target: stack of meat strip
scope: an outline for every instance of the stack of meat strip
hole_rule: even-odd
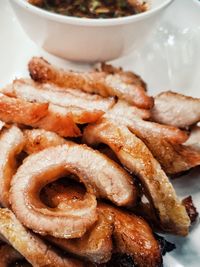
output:
[[[177,175],[200,164],[200,130],[198,126],[200,119],[200,99],[196,99],[171,92],[164,92],[154,98],[147,96],[145,83],[136,75],[108,65],[102,65],[101,69],[85,73],[79,73],[57,69],[41,58],[33,58],[29,63],[29,71],[32,79],[18,79],[0,91],[0,206],[0,236],[2,240],[0,247],[0,266],[7,266],[12,262],[26,259],[24,266],[77,267],[82,266],[109,266],[110,260],[115,253],[128,255],[135,267],[162,267],[162,258],[161,247],[152,231],[156,230],[183,236],[188,234],[191,221],[195,221],[196,213],[190,197],[181,202],[167,176]],[[141,201],[145,198],[146,202]]]

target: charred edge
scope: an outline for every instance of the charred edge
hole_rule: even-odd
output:
[[[159,235],[154,233],[155,238],[158,240],[160,247],[162,255],[164,255],[169,252],[173,251],[175,248],[176,250],[176,246],[172,243],[168,241],[163,237]]]

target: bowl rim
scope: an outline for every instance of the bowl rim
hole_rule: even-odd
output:
[[[174,1],[175,0],[163,0],[163,3],[161,3],[156,7],[139,14],[124,17],[116,18],[98,19],[84,18],[80,18],[69,16],[53,13],[43,9],[30,4],[27,0],[10,0],[11,5],[14,2],[27,10],[41,17],[47,18],[47,19],[66,24],[69,24],[83,26],[92,26],[90,27],[98,26],[102,27],[103,26],[114,26],[127,24],[145,19],[151,17],[158,12],[166,7]]]

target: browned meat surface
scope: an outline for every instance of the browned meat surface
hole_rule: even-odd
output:
[[[94,225],[84,236],[79,239],[57,239],[53,237],[50,237],[47,239],[66,251],[70,252],[98,264],[104,263],[110,260],[112,253],[112,241],[111,237],[113,230],[113,222],[112,224],[113,216],[107,216],[108,211],[104,213],[98,210],[98,221]]]
[[[118,205],[132,205],[136,200],[136,189],[133,184],[131,177],[121,168],[114,162],[102,154],[89,148],[85,145],[78,145],[74,143],[66,143],[65,145],[49,148],[28,157],[20,167],[13,179],[11,191],[11,198],[12,208],[19,219],[25,225],[33,230],[42,234],[48,234],[62,238],[72,238],[82,236],[85,232],[96,220],[96,200],[94,194],[98,197],[106,198]],[[84,183],[88,191],[83,201],[76,201],[66,206],[65,210],[61,211],[59,207],[52,209],[47,206],[40,201],[38,194],[45,185],[54,181],[61,177],[65,176],[69,172],[79,177],[80,181]]]
[[[180,144],[184,142],[188,139],[188,136],[185,131],[182,131],[176,127],[165,125],[143,120],[148,118],[148,112],[147,110],[145,115],[144,110],[139,109],[135,107],[127,106],[129,105],[124,102],[120,101],[118,101],[118,103],[103,116],[109,118],[110,118],[116,121],[118,119],[119,123],[123,124],[132,129],[134,129],[136,134],[138,133],[142,133],[141,136],[142,138],[142,134],[149,137],[149,138],[154,137],[161,139],[159,138],[165,138],[169,140],[174,143],[180,143]]]
[[[192,127],[188,140],[185,143],[185,145],[190,147],[196,150],[200,151],[200,128],[199,126],[196,126]]]
[[[144,142],[161,165],[164,171],[169,174],[174,174],[182,172],[187,170],[200,164],[200,154],[191,147],[187,147],[184,145],[179,145],[185,142],[188,138],[187,132],[182,131],[178,128],[173,126],[164,125],[152,122],[142,120],[141,118],[134,116],[126,116],[126,112],[119,114],[120,109],[117,103],[104,117],[110,118],[116,121],[117,120],[125,125],[137,136]],[[185,144],[187,145],[188,141]]]
[[[25,139],[25,143],[24,150],[27,154],[30,154],[38,152],[46,148],[50,147],[64,144],[66,141],[66,140],[55,133],[41,129],[35,129],[31,130],[25,130],[23,131]]]
[[[86,258],[96,263],[104,263],[110,260],[112,251],[123,253],[131,256],[137,266],[160,266],[162,259],[161,252],[158,244],[154,237],[150,228],[144,220],[132,214],[132,215],[108,205],[98,203],[98,220],[94,226],[80,239],[58,239],[51,237],[47,238],[65,250]],[[50,187],[46,187],[45,194],[46,200],[53,206],[63,203],[65,206],[65,202],[77,198],[81,199],[83,196],[81,189],[76,186],[71,186],[65,187],[55,184]],[[113,246],[111,236],[113,234],[115,248],[112,249]]]
[[[47,239],[63,249],[74,254],[96,263],[102,263],[106,262],[111,259],[112,251],[112,241],[111,237],[113,230],[113,215],[106,211],[104,212],[98,209],[98,219],[96,223],[86,232],[84,236],[78,239],[60,239],[49,236]],[[67,202],[77,199],[81,200],[84,195],[82,188],[77,186],[73,185],[64,186],[60,184],[53,184],[53,185],[45,187],[43,196],[45,200],[50,206],[54,207],[59,205],[60,207],[64,208]]]
[[[186,197],[185,200],[184,198],[182,202],[185,207],[191,222],[192,223],[194,223],[196,220],[199,214],[198,213],[196,208],[193,203],[192,197],[190,196]]]
[[[105,72],[98,72],[78,73],[70,71],[66,71],[58,69],[49,64],[48,62],[41,58],[34,57],[29,63],[29,71],[31,76],[33,80],[44,83],[48,82],[53,83],[64,88],[62,89],[69,88],[80,89],[87,92],[100,94],[100,95],[105,97],[112,96],[116,96],[120,99],[124,100],[131,104],[135,105],[138,107],[148,109],[153,106],[153,99],[146,95],[145,88],[141,86],[138,82],[135,83],[129,78],[125,75],[117,73],[113,74],[109,74]]]
[[[3,130],[0,135],[0,205],[4,207],[10,207],[9,196],[10,185],[12,177],[15,172],[17,167],[15,158],[17,154],[18,154],[22,151],[24,144],[24,139],[23,134],[20,129],[15,126],[11,126],[11,128]]]
[[[12,266],[10,265],[18,260],[20,260],[24,258],[14,249],[9,245],[5,244],[4,245],[0,245],[0,267],[7,267]]]
[[[97,124],[88,126],[84,132],[84,141],[91,145],[94,145],[98,143],[105,143],[113,150],[123,165],[139,177],[146,191],[156,210],[161,222],[162,226],[166,231],[181,235],[187,235],[190,222],[189,218],[184,207],[179,200],[172,185],[158,162],[154,158],[152,154],[145,144],[124,126],[110,120],[102,119],[102,121]]]
[[[121,68],[115,67],[111,65],[104,63],[102,63],[100,69],[100,71],[105,72],[109,74],[118,74],[122,76],[128,83],[130,83],[140,86],[138,87],[142,87],[145,91],[147,90],[147,86],[143,79],[138,75],[133,72],[129,71],[125,71]]]
[[[3,237],[5,239],[22,255],[35,267],[83,267],[84,265],[79,261],[72,258],[67,258],[61,255],[55,251],[37,236],[29,231],[19,222],[15,216],[10,210],[6,209],[0,209],[0,233]]]
[[[27,125],[35,124],[36,123],[41,119],[46,116],[48,109],[48,104],[30,103],[17,99],[8,97],[0,93],[0,119],[5,122],[10,122],[19,123]]]
[[[113,234],[115,247],[115,251],[132,256],[134,262],[136,266],[143,267],[158,267],[162,265],[162,258],[160,249],[159,245],[154,236],[151,229],[147,223],[141,218],[132,214],[128,213],[107,205],[101,205],[100,207],[102,211],[107,210],[112,213],[114,217],[114,230]]]
[[[43,84],[37,83],[29,79],[19,79],[14,81],[11,85],[1,89],[1,92],[6,95],[23,99],[30,102],[37,102],[44,103],[46,102],[65,107],[76,107],[82,109],[86,111],[91,111],[95,112],[100,111],[106,111],[113,106],[114,102],[114,98],[104,98],[98,95],[93,95],[83,92],[80,90],[72,89],[68,89],[64,90],[53,84]]]
[[[162,93],[155,97],[155,102],[154,106],[152,110],[152,119],[157,122],[165,124],[171,125],[182,128],[192,125],[200,121],[200,99],[187,96],[173,92],[169,91]]]
[[[196,166],[200,165],[200,154],[191,147],[186,146],[181,144],[188,138],[186,134],[182,131],[177,128],[173,129],[167,128],[169,126],[160,125],[155,123],[142,121],[143,120],[136,120],[129,124],[128,128],[144,142],[161,165],[164,171],[168,174],[174,174],[182,172],[190,169]]]
[[[59,134],[59,135],[67,137],[70,136],[72,137],[81,135],[80,131],[74,122],[72,115],[66,112],[64,108],[52,104],[44,103],[33,103],[27,102],[23,100],[10,97],[0,94],[0,119],[5,122],[12,123],[17,123],[26,125],[38,128],[44,128],[42,129],[53,131]]]

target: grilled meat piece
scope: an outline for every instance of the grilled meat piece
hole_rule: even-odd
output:
[[[175,126],[180,128],[184,128],[191,125],[195,124],[200,121],[200,99],[187,96],[177,93],[169,91],[165,92],[163,92],[157,96],[155,98],[155,102],[154,106],[152,110],[152,119],[157,122],[161,123]]]
[[[59,69],[55,68],[42,58],[33,57],[29,64],[29,70],[31,78],[36,81],[45,83],[50,82],[55,84],[61,87],[65,90],[65,88],[69,88],[80,89],[86,92],[92,93],[96,93],[100,95],[105,97],[112,96],[116,96],[120,99],[124,100],[131,104],[141,108],[150,109],[153,105],[153,99],[146,94],[145,90],[146,88],[142,87],[138,82],[134,83],[129,77],[127,79],[127,75],[122,73],[109,74],[105,72],[93,72],[79,73],[70,71],[66,71]]]

